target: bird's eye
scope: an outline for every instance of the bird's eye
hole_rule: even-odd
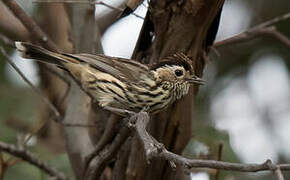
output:
[[[178,78],[179,77],[183,75],[183,71],[178,69],[179,70],[175,70],[175,74]]]

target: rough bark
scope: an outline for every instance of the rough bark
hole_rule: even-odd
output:
[[[218,13],[224,1],[222,0],[197,0],[195,1],[151,1],[151,19],[154,25],[154,32],[155,38],[151,46],[146,50],[139,48],[142,45],[137,45],[135,52],[136,57],[142,57],[151,63],[156,62],[165,57],[177,52],[183,52],[193,59],[192,64],[198,76],[202,76],[202,72],[205,64],[203,57],[206,49],[206,39],[209,28],[213,20]],[[198,90],[195,86],[187,97],[174,104],[165,111],[151,118],[148,130],[157,140],[163,143],[171,151],[178,154],[181,154],[192,134],[191,129],[191,123],[193,119],[192,109],[193,110],[194,97]],[[177,167],[177,170],[173,170],[167,162],[160,160],[153,160],[149,165],[146,161],[142,152],[142,147],[138,141],[134,141],[130,144],[126,143],[126,150],[131,152],[127,160],[134,166],[127,165],[127,170],[119,173],[120,177],[131,179],[187,179],[190,177],[184,173],[182,167]],[[125,160],[118,159],[116,163],[119,163]],[[118,156],[123,156],[121,151]],[[122,153],[126,155],[126,151]]]

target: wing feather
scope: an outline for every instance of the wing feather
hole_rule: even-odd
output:
[[[71,57],[77,58],[79,61],[84,62],[97,69],[101,71],[109,74],[117,78],[121,78],[124,82],[125,81],[133,83],[139,83],[141,79],[145,77],[153,79],[153,75],[152,74],[147,66],[133,60],[122,58],[117,58],[103,55],[81,54],[64,54]]]

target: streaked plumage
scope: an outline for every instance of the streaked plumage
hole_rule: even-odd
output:
[[[131,60],[120,58],[116,58],[102,55],[54,53],[38,46],[33,45],[29,43],[20,42],[16,42],[17,49],[21,52],[21,56],[25,58],[35,59],[43,62],[52,63],[70,72],[76,80],[80,82],[84,90],[88,92],[98,101],[100,106],[104,107],[106,106],[138,112],[146,107],[149,113],[156,113],[164,109],[173,102],[187,94],[189,89],[190,84],[194,83],[201,84],[202,80],[192,74],[192,69],[190,65],[186,60],[186,56],[180,54],[173,56],[174,60],[168,59],[152,66],[148,66]]]

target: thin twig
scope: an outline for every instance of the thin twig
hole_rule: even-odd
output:
[[[116,7],[113,6],[106,3],[102,1],[96,1],[98,0],[92,1],[86,1],[70,0],[36,0],[32,2],[35,3],[66,3],[85,4],[83,3],[88,4],[90,4],[101,5],[113,10],[116,10],[120,12],[123,12],[123,9]],[[133,12],[131,14],[138,18],[143,19],[145,18]]]
[[[283,20],[289,19],[290,17],[290,13],[286,13],[286,14],[279,16],[264,22],[253,27],[248,30],[249,31],[255,31],[255,30],[270,26]]]
[[[2,34],[0,32],[0,41],[1,41],[6,45],[9,47],[14,48],[15,48],[14,41],[11,40]]]
[[[250,164],[234,163],[226,162],[211,160],[204,160],[188,159],[181,156],[173,153],[166,150],[164,150],[157,156],[160,158],[165,159],[169,161],[173,161],[174,163],[179,164],[188,168],[208,168],[226,170],[236,171],[243,172],[254,172],[270,170],[267,164],[268,160],[264,163],[260,164]],[[281,170],[290,170],[290,164],[281,164],[279,165]]]
[[[269,35],[283,43],[286,47],[290,48],[290,42],[289,38],[284,35],[276,30],[272,25],[280,21],[285,20],[290,18],[290,13],[288,13],[283,15],[282,15],[262,23],[253,27],[248,30],[233,37],[214,43],[213,47],[216,48],[222,46],[224,46],[230,44],[244,42],[254,38],[257,36],[262,35]]]
[[[102,5],[106,7],[110,8],[114,10],[116,10],[120,12],[123,12],[123,9],[115,7],[105,3],[102,1],[95,1],[95,4],[100,5]],[[145,20],[143,19],[145,18],[133,12],[131,14],[138,18]]]
[[[12,155],[21,159],[41,169],[49,175],[59,180],[68,180],[68,178],[61,172],[57,171],[54,167],[50,167],[47,163],[43,162],[34,154],[24,149],[20,149],[16,148],[16,146],[2,142],[0,142],[0,151],[2,151]]]
[[[27,29],[31,34],[31,37],[34,38],[45,47],[53,51],[58,52],[57,46],[56,46],[54,42],[50,40],[47,36],[41,29],[33,19],[27,15],[23,9],[13,0],[3,0],[3,1],[6,5],[13,13],[22,23]]]
[[[87,128],[92,127],[96,127],[96,125],[91,124],[87,124],[73,123],[65,123],[61,121],[60,124],[64,125],[62,126],[73,127],[82,127]]]
[[[42,93],[38,88],[31,83],[16,65],[11,59],[4,49],[5,48],[1,47],[0,48],[1,53],[5,56],[7,61],[15,70],[26,83],[36,92],[43,101],[43,102],[47,104],[54,114],[57,119],[59,119],[61,116],[59,112],[56,107],[52,104],[48,98],[44,95]]]
[[[214,48],[218,48],[226,45],[244,42],[246,42],[257,37],[258,36],[266,35],[278,40],[279,41],[286,47],[290,49],[290,42],[289,38],[284,35],[276,30],[276,28],[272,26],[265,28],[257,29],[254,31],[249,31],[239,34],[235,36],[218,42],[213,45]]]
[[[217,160],[220,161],[222,160],[223,144],[224,143],[220,143],[218,147],[218,156]],[[215,180],[218,180],[219,178],[220,171],[218,170],[217,169],[215,176]]]

